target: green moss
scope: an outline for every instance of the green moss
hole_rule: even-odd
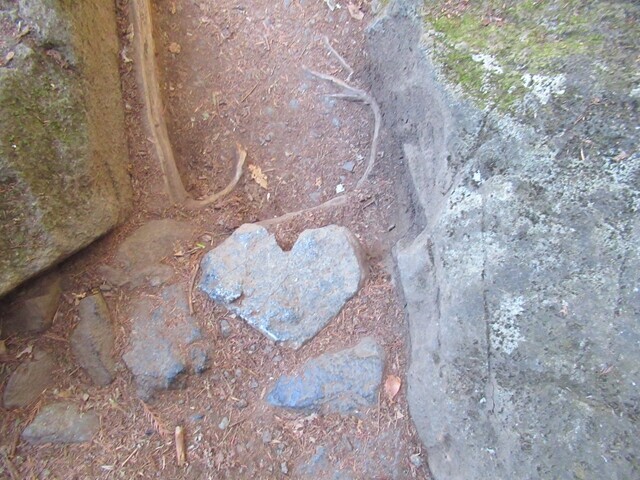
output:
[[[522,74],[555,75],[566,72],[568,62],[580,57],[602,65],[600,82],[629,86],[634,79],[629,78],[628,69],[620,68],[622,56],[627,61],[636,45],[621,45],[621,39],[640,38],[640,30],[636,16],[638,9],[630,3],[611,4],[599,1],[498,1],[472,2],[468,5],[444,0],[425,2],[425,20],[428,30],[434,30],[435,56],[450,80],[458,84],[484,107],[491,104],[509,111],[527,91],[522,81]],[[485,68],[477,55],[489,56],[498,68]]]
[[[73,214],[72,202],[76,202],[83,191],[78,181],[83,178],[83,172],[77,169],[87,154],[86,122],[80,90],[72,74],[49,62],[42,56],[32,53],[24,61],[24,68],[2,70],[0,77],[0,121],[3,127],[0,133],[0,199],[3,207],[0,222],[1,246],[12,254],[2,262],[9,261],[10,265],[24,265],[39,250],[46,250],[49,234],[68,223]],[[46,202],[39,202],[40,197],[47,198]]]

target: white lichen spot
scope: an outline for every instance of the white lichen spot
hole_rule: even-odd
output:
[[[480,171],[476,171],[475,173],[474,171],[473,178],[474,182],[479,185],[482,183],[482,176]]]
[[[527,74],[522,75],[522,81],[525,87],[531,90],[532,94],[538,99],[541,104],[546,105],[551,100],[552,96],[555,96],[564,94],[566,89],[566,79],[565,75],[559,75],[551,76],[535,74],[536,75]]]
[[[524,311],[525,299],[520,296],[513,298],[506,298],[502,300],[500,307],[495,314],[491,326],[491,341],[492,347],[507,354],[511,354],[525,338],[521,333],[518,324],[518,318]]]
[[[503,67],[499,64],[495,58],[490,55],[486,54],[472,54],[472,60],[478,63],[481,63],[483,68],[489,72],[496,74],[501,74],[504,72]]]

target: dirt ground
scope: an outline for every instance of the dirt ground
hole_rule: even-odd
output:
[[[60,267],[67,279],[63,302],[52,328],[42,336],[8,339],[9,354],[31,345],[55,352],[61,366],[56,373],[56,388],[46,391],[37,404],[22,410],[2,411],[0,439],[19,478],[256,478],[352,478],[357,479],[428,478],[426,458],[409,417],[404,381],[408,340],[402,307],[395,291],[388,261],[390,248],[397,235],[393,215],[396,200],[388,166],[375,169],[367,185],[339,207],[302,215],[271,228],[284,248],[289,248],[302,230],[334,223],[346,226],[356,234],[367,253],[371,273],[364,287],[320,334],[297,352],[279,347],[195,290],[193,296],[195,313],[211,351],[210,368],[201,375],[186,377],[183,388],[161,393],[148,405],[137,398],[131,375],[121,363],[116,379],[109,387],[94,387],[73,361],[67,338],[77,320],[77,300],[101,286],[117,328],[118,354],[126,349],[130,327],[129,299],[154,293],[151,287],[121,288],[105,285],[97,267],[110,263],[119,244],[138,227],[150,219],[169,218],[192,223],[199,232],[190,243],[176,246],[176,252],[188,252],[166,258],[164,263],[174,268],[174,281],[191,284],[204,251],[222,242],[240,224],[264,220],[329,200],[342,191],[351,192],[365,167],[371,149],[373,116],[368,106],[328,97],[335,89],[304,72],[303,66],[347,80],[349,74],[327,47],[324,37],[356,72],[347,82],[366,90],[359,76],[366,64],[363,30],[373,16],[366,2],[332,10],[321,0],[255,0],[251,2],[198,0],[154,2],[158,59],[170,138],[185,185],[195,199],[223,189],[233,175],[237,142],[249,153],[244,176],[232,193],[217,203],[195,211],[170,204],[164,194],[160,170],[143,124],[134,64],[129,60],[132,44],[128,1],[118,1],[122,42],[121,67],[136,210],[126,224]],[[360,416],[310,415],[270,408],[263,399],[279,374],[294,372],[307,358],[353,345],[369,334],[386,349],[386,377],[393,374],[403,379],[400,391],[392,400],[382,390],[377,404]],[[101,430],[92,443],[78,446],[30,446],[20,441],[20,433],[42,405],[61,398],[71,399],[101,415]],[[187,466],[177,466],[173,434],[176,425],[186,431]],[[227,339],[221,335],[219,321],[224,318],[230,322],[234,331]],[[3,364],[2,383],[17,363]],[[327,462],[312,460],[324,447]],[[218,428],[224,417],[229,420],[227,429]]]

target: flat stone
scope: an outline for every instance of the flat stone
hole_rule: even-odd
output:
[[[345,162],[342,166],[343,169],[349,172],[353,173],[355,168],[355,162],[353,161],[347,161],[349,162]]]
[[[189,313],[186,290],[183,286],[173,285],[162,288],[159,301],[154,303],[149,297],[143,297],[133,302],[132,328],[130,342],[123,359],[134,376],[140,397],[145,400],[151,399],[156,391],[178,386],[177,382],[179,375],[187,370],[191,356],[188,347],[202,336],[196,321]],[[200,356],[194,353],[193,358],[199,363]]]
[[[53,355],[47,352],[41,351],[35,351],[33,355],[33,359],[25,361],[15,370],[9,379],[5,388],[3,398],[4,408],[21,408],[29,405],[39,398],[42,392],[52,384],[52,376],[55,366],[55,361]]]
[[[28,284],[14,293],[0,303],[0,324],[3,335],[8,336],[24,334],[39,333],[48,329],[51,325],[59,304],[62,293],[61,278],[57,275],[47,275]]]
[[[359,342],[355,347],[343,350],[336,353],[324,354],[308,361],[298,375],[280,377],[267,397],[268,402],[275,406],[307,411],[316,410],[346,414],[356,413],[363,407],[373,405],[377,401],[378,391],[381,382],[384,365],[384,354],[382,349],[372,338],[368,337]]]
[[[94,411],[83,412],[74,404],[60,402],[43,407],[31,424],[22,432],[22,438],[29,443],[34,444],[56,443],[61,444],[80,443],[89,442],[100,428],[100,421],[98,416]]]
[[[99,268],[100,272],[108,282],[117,286],[123,286],[128,284],[133,287],[141,286],[145,281],[154,286],[159,286],[168,282],[173,274],[173,268],[160,262],[164,259],[173,256],[177,248],[192,238],[195,231],[193,226],[188,223],[167,219],[153,220],[139,228],[120,245],[113,265],[106,265]]]
[[[284,252],[264,227],[252,224],[245,224],[238,229],[222,244],[205,255],[201,263],[202,275],[199,287],[215,301],[225,306],[274,341],[283,342],[293,348],[298,348],[313,337],[339,313],[346,301],[355,295],[364,280],[366,272],[357,240],[346,228],[333,225],[318,229],[304,231],[299,237],[290,252]]]
[[[73,332],[70,339],[71,349],[79,366],[81,366],[96,385],[105,386],[112,382],[115,369],[115,363],[112,353],[114,345],[114,333],[109,311],[106,302],[100,293],[88,296],[81,300],[79,304],[79,312],[80,320]]]

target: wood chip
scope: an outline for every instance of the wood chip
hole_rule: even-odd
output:
[[[175,430],[175,441],[177,460],[179,466],[183,466],[186,462],[186,454],[184,428],[178,425]]]

